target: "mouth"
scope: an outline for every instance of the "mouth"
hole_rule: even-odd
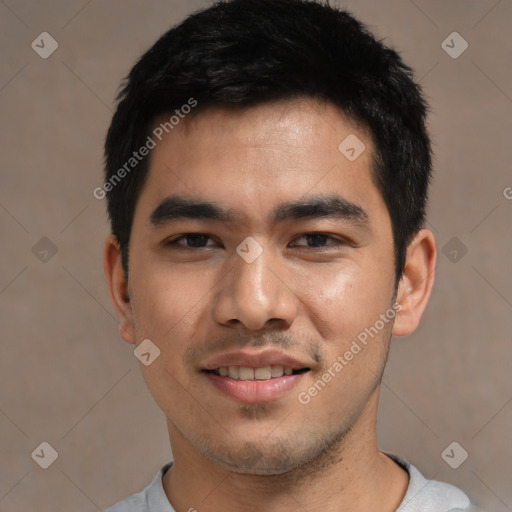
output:
[[[203,370],[207,373],[213,374],[222,377],[227,377],[234,380],[247,381],[265,381],[280,378],[284,376],[296,375],[304,373],[310,370],[310,368],[306,368],[294,369],[288,366],[276,365],[267,365],[269,366],[257,367],[258,368],[239,366],[222,366],[213,370]]]
[[[312,368],[305,363],[277,351],[268,351],[257,353],[250,353],[246,351],[221,355],[205,365],[201,372],[216,389],[223,395],[237,402],[250,403],[260,403],[278,400],[283,397],[293,388],[297,385]]]

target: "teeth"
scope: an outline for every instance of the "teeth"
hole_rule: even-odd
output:
[[[275,365],[271,366],[271,377],[279,377],[283,375],[284,373],[284,367],[282,366]]]
[[[237,366],[221,367],[216,370],[215,373],[221,376],[227,376],[235,380],[268,380],[272,378],[278,378],[284,375],[292,375],[293,371],[292,367],[284,367],[280,365],[273,365],[257,368],[241,367]]]
[[[228,374],[230,378],[234,379],[238,379],[239,373],[239,368],[235,366],[230,366],[228,369]]]
[[[268,366],[267,367],[257,368],[254,371],[254,378],[257,380],[267,380],[271,378],[271,368],[272,367]]]
[[[238,374],[239,372],[238,378],[241,380],[253,380],[255,375],[254,370],[253,368],[240,367]]]

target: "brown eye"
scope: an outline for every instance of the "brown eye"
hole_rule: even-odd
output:
[[[306,233],[302,235],[298,238],[296,240],[304,239],[306,241],[306,245],[298,244],[294,244],[300,247],[319,248],[331,247],[335,247],[343,244],[343,241],[332,236],[322,233],[316,233]],[[334,241],[334,243],[329,244],[329,241]]]
[[[200,233],[187,233],[165,243],[166,246],[173,246],[185,248],[202,248],[210,246],[207,244],[208,240],[212,240],[210,236]],[[185,243],[186,244],[178,243],[184,239]]]

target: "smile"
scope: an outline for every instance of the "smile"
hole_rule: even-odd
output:
[[[224,395],[238,402],[251,403],[260,403],[274,401],[282,397],[299,383],[309,369],[292,370],[291,368],[276,365],[256,368],[230,366],[204,372],[210,383]]]
[[[219,367],[218,369],[211,371],[216,375],[224,377],[229,377],[232,379],[245,381],[256,380],[261,381],[273,379],[281,377],[284,375],[288,376],[294,374],[302,373],[310,369],[306,368],[295,370],[290,367],[279,365],[271,365],[257,368],[239,366]]]

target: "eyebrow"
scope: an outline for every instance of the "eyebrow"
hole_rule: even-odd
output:
[[[313,219],[336,219],[347,220],[362,227],[369,227],[369,217],[362,207],[336,194],[327,195],[318,195],[303,199],[279,204],[270,212],[269,219],[272,224],[282,223],[288,221],[293,221]],[[159,227],[169,222],[183,219],[202,220],[212,220],[227,223],[232,223],[238,218],[234,210],[225,208],[217,203],[179,195],[172,195],[163,200],[150,215],[150,222],[153,227]]]

